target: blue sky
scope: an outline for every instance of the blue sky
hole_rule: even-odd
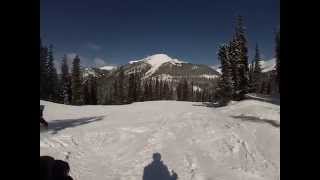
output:
[[[274,55],[274,30],[279,27],[280,19],[280,0],[261,0],[257,1],[247,0],[221,0],[217,1],[211,0],[85,0],[41,0],[40,15],[40,29],[43,40],[46,44],[54,44],[55,58],[59,61],[64,54],[80,54],[83,65],[88,66],[110,64],[124,64],[131,60],[140,59],[153,54],[164,53],[172,57],[193,63],[213,65],[218,63],[216,52],[219,45],[231,39],[233,33],[235,17],[239,14],[244,17],[248,40],[250,61],[252,57],[255,44],[259,44],[261,53],[265,59],[271,59]]]

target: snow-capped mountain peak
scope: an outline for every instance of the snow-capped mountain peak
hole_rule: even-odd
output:
[[[156,55],[149,56],[145,58],[140,60],[130,61],[129,64],[133,64],[139,62],[143,62],[147,63],[152,66],[151,67],[146,74],[148,76],[152,75],[161,65],[168,62],[175,65],[183,63],[187,63],[182,61],[181,61],[177,59],[174,59],[165,54],[154,54]]]

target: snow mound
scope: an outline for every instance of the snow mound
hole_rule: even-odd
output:
[[[168,166],[169,170],[173,169],[178,175],[179,179],[190,180],[220,179],[237,180],[278,180],[280,175],[280,106],[274,104],[253,100],[237,101],[225,107],[217,108],[207,107],[204,103],[173,101],[158,101],[140,102],[127,105],[105,105],[72,106],[53,103],[45,101],[39,101],[45,106],[44,117],[49,123],[49,132],[40,132],[40,155],[49,155],[69,162],[71,170],[71,176],[75,179],[91,179],[102,180],[106,179],[129,180],[142,180],[143,170],[152,160],[152,154],[156,152],[161,153],[162,161]]]
[[[186,62],[180,61],[177,59],[173,59],[167,55],[165,54],[154,54],[156,55],[148,56],[148,57],[141,60],[130,61],[129,64],[131,64],[139,62],[143,62],[147,63],[152,66],[151,67],[146,73],[146,76],[150,76],[151,75],[163,64],[168,62],[174,65],[179,65]]]

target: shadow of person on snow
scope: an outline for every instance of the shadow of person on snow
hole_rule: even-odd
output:
[[[153,156],[153,161],[148,165],[144,168],[143,175],[143,180],[176,180],[178,179],[178,175],[172,169],[172,176],[170,173],[167,166],[161,161],[161,157],[160,153],[154,153]]]
[[[89,117],[77,119],[70,119],[58,120],[50,121],[49,124],[48,130],[51,131],[52,134],[56,134],[60,131],[66,128],[74,127],[86,124],[93,122],[102,120],[104,116],[95,116],[93,117]]]
[[[231,117],[243,120],[244,121],[249,121],[259,123],[267,123],[277,128],[280,127],[280,122],[274,121],[276,120],[263,119],[257,118],[259,117],[251,116],[240,115],[238,116],[231,116]]]

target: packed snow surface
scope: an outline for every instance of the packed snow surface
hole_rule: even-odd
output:
[[[39,101],[45,106],[44,117],[49,123],[49,131],[40,131],[40,155],[49,155],[69,162],[71,169],[71,174],[75,180],[142,180],[143,170],[152,160],[152,153],[159,152],[162,156],[162,160],[168,167],[176,172],[180,180],[278,180],[280,173],[280,106],[255,100],[247,100],[239,102],[233,102],[228,106],[220,108],[209,107],[201,103],[172,101],[155,101],[134,103],[129,105],[95,106],[72,106],[57,104],[45,101]]]
[[[148,56],[148,57],[141,60],[132,61],[128,62],[131,64],[139,62],[145,62],[151,65],[151,68],[146,72],[146,76],[150,76],[151,75],[163,64],[168,62],[175,65],[178,65],[185,62],[177,60],[178,59],[173,59],[167,55],[165,54],[154,54],[156,55]]]

